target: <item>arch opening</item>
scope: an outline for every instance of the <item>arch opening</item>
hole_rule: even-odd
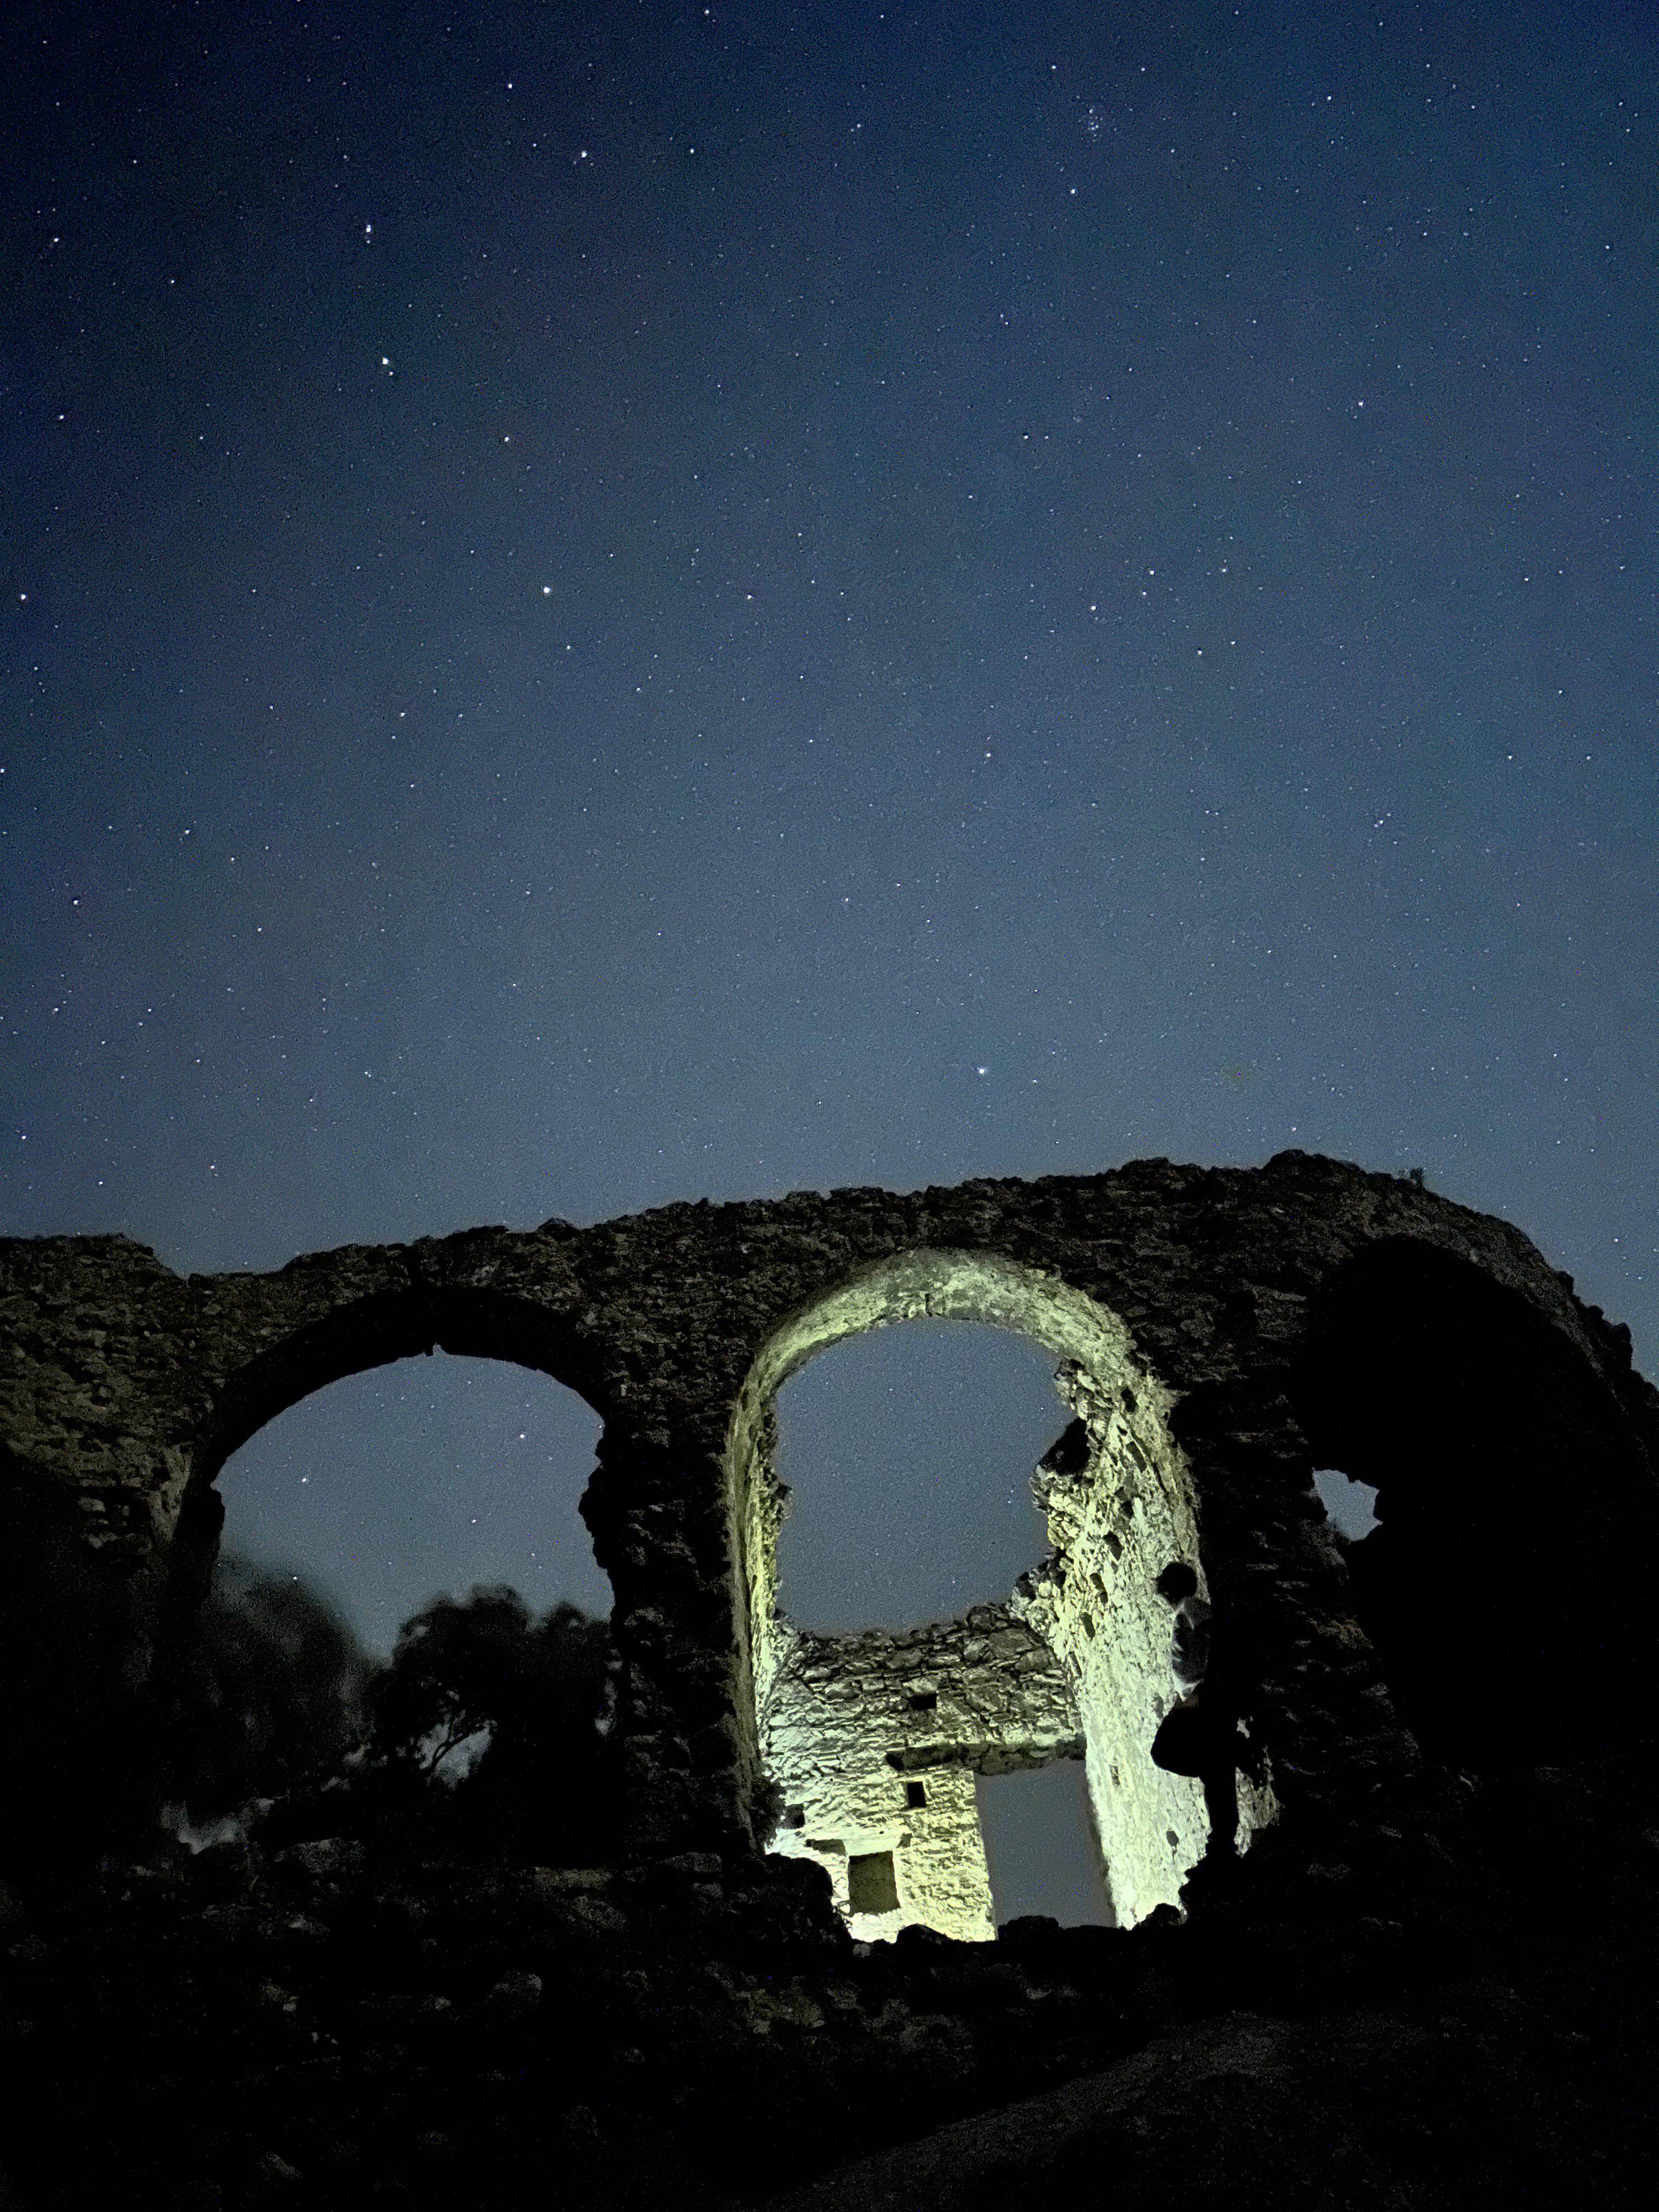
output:
[[[1020,1574],[1038,1565],[1048,1548],[1046,1526],[1030,1490],[1029,1475],[1066,1416],[1054,1391],[1053,1363],[1024,1336],[960,1320],[924,1317],[842,1340],[799,1369],[778,1391],[776,1470],[789,1505],[779,1536],[779,1605],[799,1626],[823,1632],[917,1626],[1006,1595]]]
[[[923,1250],[900,1255],[835,1289],[779,1328],[762,1350],[741,1392],[728,1440],[729,1492],[747,1605],[741,1640],[753,1765],[780,1808],[770,1848],[813,1858],[829,1872],[837,1902],[856,1936],[883,1939],[915,1923],[970,1941],[994,1937],[996,1920],[977,1806],[977,1778],[1081,1758],[1112,1917],[1129,1927],[1162,1903],[1175,1903],[1208,1837],[1200,1784],[1153,1765],[1152,1738],[1177,1698],[1171,1613],[1157,1579],[1172,1559],[1201,1568],[1191,1475],[1170,1430],[1170,1395],[1140,1364],[1118,1317],[1060,1279],[990,1254]],[[788,1505],[777,1468],[777,1392],[815,1353],[843,1339],[921,1316],[983,1322],[1025,1337],[1054,1362],[1062,1430],[1030,1480],[1047,1522],[1048,1556],[1000,1600],[922,1626],[827,1636],[799,1627],[779,1601],[778,1540]],[[891,1894],[883,1870],[855,1862],[891,1861]],[[1267,1814],[1241,1814],[1244,1835]]]
[[[479,1398],[517,1388],[533,1394],[536,1376],[560,1387],[542,1403],[559,1407],[554,1425],[565,1426],[564,1446],[573,1465],[590,1469],[600,1415],[589,1394],[584,1348],[555,1317],[530,1302],[469,1286],[377,1294],[338,1304],[267,1348],[228,1378],[190,1455],[170,1546],[161,1641],[176,1637],[204,1601],[218,1553],[225,1509],[218,1478],[234,1455],[291,1413],[294,1421],[276,1430],[277,1444],[254,1445],[254,1467],[335,1407],[369,1403],[383,1388],[374,1374],[407,1362],[407,1373],[440,1376],[436,1402],[471,1386],[453,1382],[454,1367],[428,1368],[417,1364],[441,1350],[482,1377]],[[356,1439],[372,1459],[386,1422],[375,1419]],[[586,1534],[568,1549],[571,1560],[591,1561]],[[333,1385],[346,1385],[344,1398],[319,1397]],[[521,1370],[517,1384],[500,1379]],[[609,1608],[608,1593],[592,1591]]]
[[[224,1507],[220,1547],[265,1569],[297,1573],[330,1596],[369,1650],[389,1652],[403,1622],[436,1595],[481,1583],[513,1586],[538,1613],[562,1600],[608,1616],[611,1595],[578,1513],[602,1425],[583,1400],[548,1377],[500,1361],[446,1356],[398,1361],[346,1377],[305,1397],[268,1422],[225,1462],[215,1480]]]
[[[311,1327],[231,1379],[201,1443],[174,1536],[153,1692],[174,1822],[192,1843],[199,1804],[218,1826],[241,1826],[254,1802],[274,1795],[304,1820],[310,1796],[343,1787],[368,1757],[379,1776],[402,1772],[402,1759],[443,1797],[495,1755],[460,1815],[491,1847],[520,1826],[580,1844],[581,1822],[560,1808],[560,1776],[592,1778],[594,1722],[607,1731],[610,1589],[578,1511],[599,1443],[599,1417],[518,1331],[507,1352],[477,1357],[477,1310],[443,1333],[466,1350],[439,1358],[408,1356],[436,1349],[431,1314],[402,1301],[376,1301]],[[362,1817],[382,1818],[392,1799],[376,1781],[374,1806]]]

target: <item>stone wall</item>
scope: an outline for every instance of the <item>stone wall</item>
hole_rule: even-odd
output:
[[[1174,1893],[1204,1841],[1197,1787],[1151,1766],[1149,1735],[1173,1691],[1155,1575],[1176,1556],[1195,1566],[1249,1693],[1248,1724],[1273,1796],[1240,1802],[1243,1832],[1269,1814],[1332,1850],[1406,1790],[1419,1760],[1362,1609],[1412,1676],[1419,1735],[1439,1718],[1434,1653],[1410,1643],[1410,1609],[1361,1589],[1313,1494],[1311,1472],[1337,1452],[1398,1499],[1396,1587],[1455,1595],[1486,1512],[1504,1515],[1506,1577],[1548,1573],[1553,1605],[1523,1626],[1536,1681],[1551,1673],[1589,1728],[1609,1718],[1609,1684],[1649,1677],[1659,1399],[1631,1369],[1629,1345],[1516,1230],[1396,1179],[1293,1152],[1247,1171],[1141,1162],[1103,1175],[894,1194],[862,1188],[736,1205],[678,1205],[580,1231],[565,1223],[311,1255],[271,1273],[184,1279],[123,1237],[0,1240],[0,1525],[14,1595],[0,1664],[39,1691],[74,1679],[78,1718],[40,1717],[65,1773],[101,1739],[88,1717],[138,1713],[155,1655],[206,1583],[220,1519],[215,1480],[228,1455],[281,1409],[337,1376],[432,1348],[516,1360],[577,1389],[605,1423],[583,1512],[614,1590],[635,1829],[641,1850],[752,1851],[769,1756],[808,1801],[813,1719],[839,1669],[855,1689],[839,1706],[872,1715],[872,1752],[847,1753],[871,1790],[899,1790],[913,1748],[905,1702],[947,1647],[963,1653],[951,1698],[980,1698],[968,1639],[869,1650],[798,1636],[776,1613],[771,1405],[781,1382],[824,1343],[916,1313],[944,1312],[1020,1329],[1054,1353],[1083,1435],[1043,1475],[1054,1559],[1008,1602],[1046,1687],[997,1737],[939,1731],[935,1803],[963,1838],[975,1761],[1071,1748],[1069,1695],[1115,1894],[1129,1917]],[[1486,1392],[1498,1435],[1518,1371],[1546,1371],[1573,1419],[1547,1455],[1492,1446],[1501,1507],[1469,1484]],[[1518,1369],[1485,1352],[1468,1367],[1458,1314],[1469,1302],[1528,1348]],[[891,1834],[927,1889],[926,1829],[872,1817],[827,1843]],[[1460,1551],[1437,1583],[1436,1529],[1442,1516]],[[1447,1720],[1455,1739],[1462,1686],[1446,1682]],[[983,1909],[965,1876],[954,1912]],[[1455,1429],[1456,1451],[1423,1449]]]
[[[774,1849],[817,1861],[830,1875],[836,1903],[860,1938],[890,1938],[906,1924],[922,1924],[961,1940],[989,1940],[995,1931],[974,1778],[1082,1755],[1083,1740],[1074,1688],[1047,1643],[1002,1606],[975,1606],[961,1620],[897,1633],[872,1631],[842,1636],[801,1633],[782,1620],[775,1624],[776,1659],[762,1716],[761,1761],[782,1803]],[[853,1893],[853,1863],[884,1859],[892,1871],[892,1900],[861,1909]],[[883,1869],[873,1863],[866,1870],[872,1891]]]

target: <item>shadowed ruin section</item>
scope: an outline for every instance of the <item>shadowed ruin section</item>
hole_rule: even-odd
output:
[[[1294,1404],[1316,1458],[1376,1488],[1376,1529],[1346,1552],[1358,1620],[1376,1646],[1399,1711],[1425,1747],[1464,1766],[1561,1756],[1630,1726],[1646,1692],[1656,1519],[1651,1471],[1628,1414],[1588,1358],[1522,1296],[1457,1255],[1391,1238],[1346,1261],[1325,1286],[1295,1378]]]
[[[1425,1758],[1484,1761],[1629,1725],[1632,1686],[1651,1678],[1659,1398],[1631,1368],[1628,1335],[1583,1305],[1520,1232],[1399,1179],[1293,1152],[1255,1170],[1208,1170],[1149,1160],[1097,1176],[672,1206],[582,1230],[562,1224],[313,1255],[270,1273],[185,1279],[124,1237],[0,1239],[0,1522],[9,1577],[0,1668],[52,1784],[49,1803],[9,1807],[4,1853],[93,1852],[115,1794],[142,1815],[146,1732],[170,1638],[205,1587],[218,1534],[214,1479],[227,1454],[277,1411],[331,1379],[431,1347],[521,1362],[577,1390],[605,1423],[582,1511],[612,1589],[630,1851],[744,1861],[769,1839],[828,1869],[846,1913],[876,1934],[916,1921],[983,1935],[988,1906],[972,1802],[975,1774],[1081,1754],[1114,1905],[1125,1923],[1206,1893],[1208,1873],[1274,1819],[1244,1863],[1353,1863],[1409,1815]],[[921,1313],[993,1323],[1041,1345],[1055,1363],[1057,1442],[1036,1474],[1051,1553],[1006,1600],[902,1639],[804,1638],[776,1610],[773,1399],[788,1373],[837,1339]],[[1312,1487],[1316,1467],[1376,1484],[1382,1526],[1358,1548],[1336,1541]],[[1207,1674],[1176,1664],[1201,1609]],[[1191,1573],[1185,1622],[1158,1584],[1171,1565]]]

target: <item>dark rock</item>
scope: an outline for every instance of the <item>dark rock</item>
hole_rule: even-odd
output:
[[[312,1878],[338,1877],[360,1871],[364,1861],[364,1847],[361,1841],[333,1838],[296,1844],[276,1854],[272,1863],[277,1867],[296,1865]]]
[[[477,2017],[480,2024],[491,2027],[512,2027],[520,2026],[534,2017],[542,2002],[543,1979],[538,1973],[517,1969],[504,1975],[495,1982],[477,2008]]]

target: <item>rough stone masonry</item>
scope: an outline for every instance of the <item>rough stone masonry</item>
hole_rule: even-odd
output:
[[[1544,1757],[1618,1732],[1655,1659],[1648,1582],[1659,1532],[1659,1393],[1632,1370],[1629,1334],[1583,1304],[1520,1231],[1398,1179],[1294,1152],[1254,1170],[1207,1170],[1152,1159],[1096,1176],[672,1206],[581,1230],[563,1222],[306,1255],[275,1272],[181,1279],[147,1249],[118,1236],[0,1240],[0,1518],[9,1594],[0,1666],[30,1682],[33,1717],[72,1799],[143,1735],[146,1688],[208,1583],[222,1512],[214,1485],[228,1455],[286,1406],[348,1373],[433,1349],[517,1361],[578,1391],[605,1424],[582,1511],[614,1591],[632,1836],[641,1855],[779,1850],[817,1860],[855,1934],[882,1937],[917,1922],[958,1936],[994,1933],[974,1802],[975,1774],[1080,1757],[1109,1892],[1121,1925],[1176,1900],[1194,1865],[1276,1825],[1332,1855],[1389,1819],[1421,1767]],[[908,1633],[805,1634],[777,1607],[775,1542],[787,1501],[772,1467],[776,1391],[809,1358],[841,1338],[924,1314],[997,1323],[1036,1341],[1056,1365],[1056,1443],[1036,1475],[1052,1550],[1004,1601]],[[1240,1742],[1235,1834],[1218,1838],[1200,1779],[1153,1760],[1152,1742],[1179,1696],[1159,1574],[1182,1562],[1195,1573]],[[1380,1528],[1358,1546],[1334,1536],[1312,1486],[1317,1468],[1376,1485]]]

